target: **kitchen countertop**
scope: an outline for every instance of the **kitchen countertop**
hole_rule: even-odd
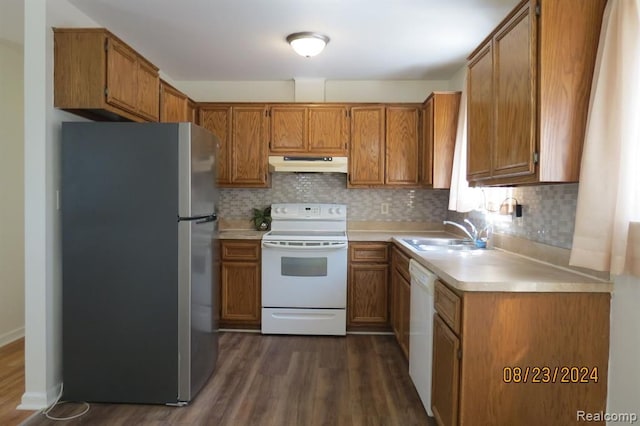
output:
[[[442,237],[447,238],[458,236],[442,231],[423,231],[391,229],[389,230],[347,230],[347,237],[350,242],[394,242],[409,256],[434,273],[454,289],[471,292],[483,291],[516,292],[612,292],[613,283],[567,269],[499,249],[487,249],[454,251],[438,250],[426,252],[418,251],[402,240],[406,238]],[[219,232],[219,239],[235,239],[260,240],[265,232],[248,229],[224,229]]]
[[[348,241],[355,242],[391,242],[394,236],[401,238],[405,236],[434,237],[441,237],[446,238],[455,237],[454,235],[441,231],[426,231],[422,232],[410,231],[370,231],[347,231]],[[219,239],[261,239],[266,232],[264,231],[257,231],[249,229],[225,229],[218,232]]]
[[[457,250],[417,251],[402,240],[412,236],[395,236],[391,240],[401,247],[405,253],[435,274],[454,289],[470,292],[486,291],[497,292],[611,292],[613,288],[612,283],[523,256],[497,249]],[[419,238],[425,235],[414,235]]]
[[[259,231],[247,229],[230,229],[218,231],[218,238],[224,240],[235,239],[260,240],[267,231]]]
[[[423,238],[427,237],[436,238],[455,238],[458,236],[441,231],[423,231],[419,232],[413,231],[400,231],[392,230],[372,231],[348,230],[347,233],[348,240],[351,242],[367,242],[371,241],[382,242],[392,242],[394,237],[400,238],[419,237]]]

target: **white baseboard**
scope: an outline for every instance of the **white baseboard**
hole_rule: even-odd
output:
[[[25,392],[22,397],[21,404],[16,408],[19,410],[41,410],[46,408],[53,404],[59,396],[62,384],[63,383],[57,383],[46,391],[48,392]]]
[[[33,411],[37,411],[47,407],[47,392],[25,392],[22,397],[20,406],[18,404],[17,410]]]
[[[4,334],[0,335],[0,347],[4,346],[12,342],[21,338],[25,336],[25,330],[23,326],[19,328]]]
[[[217,331],[224,332],[230,332],[249,333],[261,333],[261,330],[251,329],[245,329],[237,328],[239,329],[233,328],[221,328]]]
[[[356,335],[391,335],[395,334],[393,332],[383,331],[347,331],[347,334]]]

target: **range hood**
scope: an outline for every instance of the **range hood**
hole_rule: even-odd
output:
[[[348,161],[347,157],[314,156],[269,156],[269,172],[315,172],[338,173],[348,173]]]

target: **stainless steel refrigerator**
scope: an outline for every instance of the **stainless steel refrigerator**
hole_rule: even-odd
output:
[[[219,257],[217,240],[215,170],[217,138],[206,130],[189,123],[70,123],[62,123],[61,170],[62,252],[63,400],[129,403],[185,404],[193,398],[212,375],[217,359]]]

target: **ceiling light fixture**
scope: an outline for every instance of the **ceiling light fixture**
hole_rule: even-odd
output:
[[[320,53],[329,41],[329,37],[318,33],[310,32],[300,32],[296,33],[290,34],[286,39],[296,53],[305,57],[311,57]]]

